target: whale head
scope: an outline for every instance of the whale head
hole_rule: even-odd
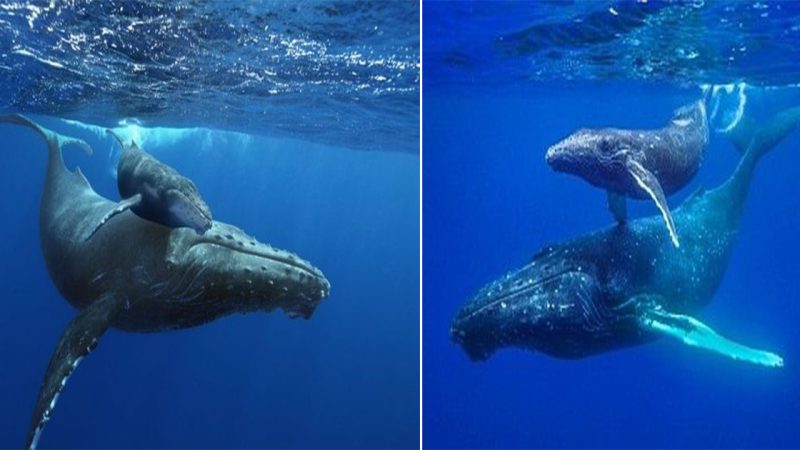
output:
[[[235,226],[215,221],[205,234],[200,235],[187,228],[176,228],[171,230],[167,245],[166,261],[170,273],[169,280],[162,288],[170,298],[177,298],[186,303],[197,302],[208,315],[204,321],[232,312],[270,311],[277,308],[282,309],[290,316],[309,318],[321,300],[329,296],[330,284],[321,271],[308,262],[290,252],[278,249],[258,241]]]
[[[609,297],[598,278],[595,267],[569,255],[569,249],[546,252],[527,265],[502,277],[482,288],[462,306],[451,323],[450,336],[474,361],[487,360],[498,348],[513,347],[537,351],[561,358],[578,358],[610,344],[605,337],[619,334],[609,332],[619,324],[620,311],[608,305]]]
[[[167,221],[174,226],[180,226],[189,227],[199,234],[203,234],[212,227],[212,217],[210,209],[200,195],[194,183],[180,176],[178,186],[167,190],[164,194],[166,205],[170,216]]]
[[[548,148],[545,157],[547,164],[555,171],[579,176],[594,185],[604,187],[613,187],[608,184],[614,184],[615,180],[627,179],[626,161],[637,148],[629,143],[629,137],[623,130],[609,129],[592,130],[588,129],[582,129],[575,132],[563,140]]]

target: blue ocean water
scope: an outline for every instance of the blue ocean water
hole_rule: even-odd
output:
[[[122,2],[4,2],[0,7],[0,113],[24,112],[59,133],[84,139],[95,149],[91,158],[70,147],[64,152],[68,168],[79,166],[98,194],[118,200],[115,171],[119,150],[102,129],[110,125],[194,181],[217,220],[233,223],[261,241],[294,252],[323,270],[332,290],[309,320],[291,319],[280,311],[229,316],[199,327],[164,333],[140,334],[109,330],[71,376],[42,435],[40,447],[78,448],[147,447],[214,448],[294,447],[298,448],[413,447],[419,443],[419,42],[418,5],[412,2],[378,5],[343,3],[248,2],[236,12],[232,2]],[[0,382],[0,448],[23,446],[39,386],[56,341],[76,312],[55,289],[45,269],[39,241],[39,208],[46,158],[44,141],[29,129],[4,124],[0,126],[1,190],[8,194],[0,209],[0,284],[5,287],[0,325],[0,355],[5,363]],[[255,58],[256,41],[263,43],[263,58]],[[118,52],[104,38],[128,46]],[[129,69],[143,64],[142,75]]]
[[[668,200],[676,206],[699,187],[714,188],[730,175],[740,156],[722,130],[734,120],[740,104],[747,114],[799,105],[797,60],[788,49],[798,40],[796,6],[788,2],[685,2],[651,4],[640,16],[624,17],[628,2],[423,3],[423,154],[423,442],[428,448],[731,448],[795,448],[800,446],[800,350],[798,265],[800,210],[798,169],[800,132],[795,132],[763,159],[756,171],[731,260],[721,285],[698,317],[728,337],[782,354],[786,367],[768,369],[739,362],[667,339],[575,360],[561,360],[539,353],[505,347],[483,362],[473,362],[449,336],[450,324],[459,308],[482,286],[527,263],[543,247],[613,224],[604,193],[576,177],[554,173],[543,160],[546,148],[581,127],[657,128],[667,122],[673,110],[721,84],[709,105],[719,100],[705,159],[695,180]],[[677,49],[716,49],[732,42],[744,43],[750,53],[743,61],[721,62],[717,53],[700,50],[695,58],[681,58]],[[499,38],[535,28],[525,45],[510,53]],[[629,216],[640,217],[658,214],[651,202],[629,201]],[[644,54],[651,71],[630,63]],[[735,30],[703,24],[729,20]],[[546,54],[564,54],[556,63],[548,63]]]

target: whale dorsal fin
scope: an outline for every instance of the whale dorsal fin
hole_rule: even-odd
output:
[[[642,328],[651,332],[675,338],[690,346],[697,347],[724,355],[734,359],[770,367],[783,367],[783,359],[778,355],[767,351],[755,349],[736,342],[719,335],[712,329],[698,320],[690,316],[670,313],[656,305],[651,308],[644,310],[639,317],[639,323]]]
[[[677,118],[672,120],[673,124],[679,127],[685,127],[691,124],[693,120],[686,118]]]
[[[81,359],[94,349],[99,339],[122,308],[125,302],[113,297],[104,297],[96,301],[82,310],[68,325],[60,338],[48,365],[35,407],[31,425],[24,448],[35,448],[45,424],[49,419],[58,397],[68,378]]]
[[[142,199],[142,194],[137,194],[119,202],[109,211],[108,211],[96,226],[92,230],[85,239],[86,242],[106,223],[115,216],[141,203]]]
[[[671,239],[673,244],[676,248],[680,246],[672,215],[669,209],[660,183],[655,176],[638,162],[632,159],[627,159],[626,166],[628,171],[634,179],[639,187],[647,193],[656,204],[660,211],[665,222]]]
[[[672,124],[679,127],[685,127],[694,123],[699,114],[705,115],[705,103],[702,99],[678,108],[674,111],[671,121]]]

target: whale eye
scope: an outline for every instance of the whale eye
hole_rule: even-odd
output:
[[[610,145],[607,139],[605,138],[601,138],[599,139],[598,139],[595,145],[598,151],[602,153],[608,153],[609,149],[610,149]]]

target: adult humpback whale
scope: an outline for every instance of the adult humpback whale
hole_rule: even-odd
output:
[[[100,220],[87,236],[88,241],[104,224],[117,215],[129,209],[141,217],[171,227],[189,227],[202,234],[212,227],[212,218],[210,210],[202,198],[193,182],[180,174],[173,168],[159,161],[138,147],[133,140],[130,145],[125,145],[120,136],[111,129],[105,131],[114,137],[123,149],[118,163],[117,180],[119,192],[123,199]]]
[[[682,231],[683,245],[675,250],[662,231],[659,217],[648,217],[588,234],[542,250],[531,262],[485,286],[461,308],[452,322],[450,335],[474,361],[487,359],[497,349],[509,346],[537,350],[556,357],[575,358],[644,343],[663,335],[672,336],[689,345],[707,349],[738,359],[768,366],[782,366],[782,359],[775,354],[750,348],[722,337],[693,317],[712,297],[721,280],[730,257],[753,172],[760,158],[800,124],[799,107],[781,112],[759,127],[742,122],[731,136],[737,146],[746,150],[733,175],[717,189],[692,195],[675,212],[674,219]]]
[[[708,127],[704,99],[677,109],[668,125],[657,130],[631,130],[608,128],[595,130],[581,129],[548,149],[546,156],[547,163],[557,171],[575,174],[592,184],[607,189],[610,208],[616,219],[623,224],[626,220],[626,210],[625,197],[652,199],[660,210],[674,245],[679,247],[679,238],[665,196],[675,192],[691,181],[700,166],[708,140]]]
[[[258,242],[234,226],[215,221],[207,233],[200,235],[187,228],[169,228],[141,218],[128,210],[103,226],[91,240],[85,242],[84,237],[115,204],[94,191],[78,168],[71,173],[62,162],[61,147],[68,144],[77,144],[90,151],[85,142],[56,134],[19,115],[0,116],[0,121],[31,127],[45,138],[49,154],[40,212],[40,240],[47,269],[56,288],[79,312],[63,333],[50,360],[35,407],[25,447],[35,447],[45,424],[67,379],[82,358],[91,350],[108,327],[135,332],[156,332],[197,326],[229,314],[283,309],[289,316],[309,318],[321,300],[328,295],[330,285],[320,270],[295,255]]]

